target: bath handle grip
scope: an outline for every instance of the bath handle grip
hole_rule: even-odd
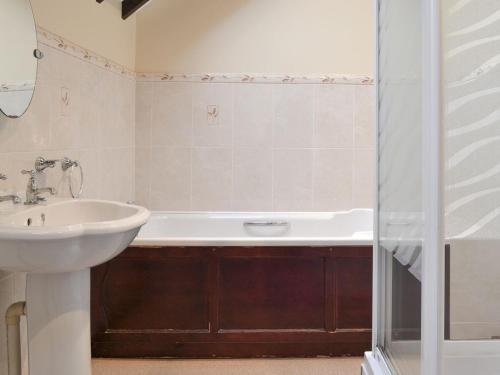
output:
[[[279,226],[283,227],[286,226],[286,227],[290,226],[290,223],[286,221],[247,221],[242,224],[245,226],[265,227],[275,227]]]

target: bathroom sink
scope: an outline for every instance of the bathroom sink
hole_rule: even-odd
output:
[[[35,206],[15,205],[0,207],[0,270],[26,272],[26,313],[28,325],[29,363],[31,375],[91,375],[90,304],[90,268],[113,258],[129,245],[150,216],[150,212],[143,207],[108,201],[59,199]]]
[[[150,214],[148,210],[142,207],[109,201],[89,200],[58,200],[50,203],[27,208],[19,207],[17,211],[0,217],[0,270],[34,273],[54,273],[76,271],[92,267],[107,261],[117,255],[128,246],[148,219]]]

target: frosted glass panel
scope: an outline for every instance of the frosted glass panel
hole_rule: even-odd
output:
[[[380,0],[379,12],[379,171],[378,201],[379,205],[379,222],[378,245],[385,264],[385,272],[383,276],[385,305],[382,310],[384,331],[382,349],[396,373],[408,375],[420,375],[421,303],[422,209],[422,86],[421,65],[422,61],[421,10],[421,0]]]
[[[500,338],[500,147],[500,0],[443,0],[443,48],[445,155],[445,226],[449,247],[449,300],[450,304],[449,327],[449,337],[453,340],[491,340]]]

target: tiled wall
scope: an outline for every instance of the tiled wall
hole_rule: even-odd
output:
[[[372,207],[373,148],[374,144],[373,101],[374,89],[372,84],[353,84],[249,83],[245,82],[221,83],[145,81],[138,80],[136,95],[136,200],[154,210],[204,211],[333,211],[350,209],[354,207]],[[218,115],[210,115],[215,108]]]
[[[66,156],[80,160],[85,170],[85,197],[108,199],[123,201],[131,200],[134,196],[134,140],[135,82],[131,77],[105,69],[41,43],[45,58],[40,62],[37,86],[33,101],[26,115],[19,119],[13,120],[0,117],[0,173],[8,174],[8,181],[0,181],[0,194],[14,191],[24,193],[28,177],[20,175],[21,169],[33,169],[35,157],[61,157]],[[24,300],[25,278],[23,274],[9,274],[0,272],[0,310],[1,314],[15,301]],[[58,168],[47,170],[47,176],[42,179],[48,186],[57,186],[60,196],[68,196],[67,179]],[[7,374],[5,325],[0,323],[0,374]],[[62,99],[68,91],[67,101]]]

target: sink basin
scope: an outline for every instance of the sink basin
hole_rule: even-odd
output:
[[[61,200],[49,204],[30,207],[0,218],[0,270],[34,273],[52,273],[76,271],[92,267],[107,261],[117,255],[128,246],[148,219],[150,214],[148,210],[142,207],[109,201],[89,200]]]
[[[129,245],[150,216],[149,210],[141,207],[116,202],[93,200],[65,200],[53,200],[46,204],[34,206],[14,205],[7,209],[2,205],[0,213],[0,270],[26,272],[26,309],[30,375],[91,375],[90,306],[90,267],[103,263],[117,255]]]

